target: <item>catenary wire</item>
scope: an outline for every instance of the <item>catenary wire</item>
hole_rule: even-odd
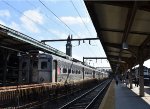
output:
[[[12,5],[10,4],[6,1],[2,0],[3,4],[4,3],[13,9],[20,14],[24,16],[32,22],[36,24],[36,22],[23,13],[17,9]],[[57,37],[59,36],[57,36],[48,30],[48,29],[41,25],[38,25],[41,27],[46,31],[50,33],[51,34],[52,34]]]
[[[40,0],[38,1],[49,11],[60,21],[65,25],[69,28],[67,29],[69,29],[80,38],[77,33],[76,33],[64,22],[56,15],[53,11],[49,8]],[[92,56],[93,54],[91,52],[90,52],[91,54]],[[91,51],[92,50],[88,50],[90,51]],[[89,48],[88,47],[88,49],[89,49]]]
[[[89,13],[85,10],[86,16],[90,19],[92,18],[89,17]],[[80,0],[81,3],[84,8],[85,6],[85,5],[84,2],[83,4],[84,0]],[[97,41],[93,41],[96,43],[95,45],[100,49],[98,45],[97,45]],[[100,53],[99,51],[100,55],[102,55],[101,52]],[[92,21],[90,20],[91,22],[92,24]],[[100,43],[100,42],[99,41],[99,43]]]
[[[79,12],[76,7],[72,1],[73,0],[70,1],[74,8],[81,20],[88,32],[89,32],[90,36],[92,36],[86,24],[83,20]],[[88,44],[88,47],[89,51],[91,51],[95,54],[95,51],[94,53],[93,49],[90,48]],[[86,42],[86,44],[87,44],[87,43]],[[91,53],[92,52],[90,52],[90,53]],[[93,55],[93,54],[92,53],[92,55]],[[96,56],[97,55],[95,55],[95,56]]]
[[[46,14],[43,12],[41,13],[46,16],[49,20],[53,22],[59,26],[60,26],[64,29],[70,34],[70,32],[60,24],[51,18]],[[33,6],[35,8],[37,8],[37,6],[30,1],[32,0],[26,0],[28,3],[29,4]]]
[[[53,11],[49,8],[40,0],[38,1],[50,12],[61,22],[71,31],[76,35],[79,37],[77,38],[80,38],[77,33],[72,30],[69,26],[58,17]]]

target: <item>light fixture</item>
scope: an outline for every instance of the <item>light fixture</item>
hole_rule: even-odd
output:
[[[128,49],[128,44],[125,42],[123,42],[122,47],[124,49]]]
[[[20,57],[21,55],[20,51],[19,53],[18,51],[17,56]]]

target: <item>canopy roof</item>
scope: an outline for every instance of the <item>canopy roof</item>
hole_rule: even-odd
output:
[[[4,48],[19,52],[23,52],[23,53],[27,52],[36,51],[41,51],[53,54],[64,57],[71,57],[62,52],[48,45],[41,42],[26,35],[17,31],[7,27],[0,24],[0,39],[1,43],[0,44],[0,48]]]
[[[101,42],[108,59],[112,68],[114,72],[119,69],[120,70],[124,70],[130,68],[139,63],[139,59],[144,61],[150,58],[150,6],[150,2],[148,1],[143,1],[145,2],[139,1],[103,1],[99,0],[93,1],[89,0],[85,0],[85,4],[89,13],[96,30],[98,36]],[[124,43],[128,45],[128,49],[123,49],[122,45]]]

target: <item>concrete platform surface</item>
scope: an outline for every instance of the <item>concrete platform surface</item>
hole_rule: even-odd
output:
[[[100,109],[150,109],[150,87],[146,86],[144,87],[145,89],[145,97],[140,97],[139,94],[139,87],[135,87],[133,84],[133,89],[130,89],[129,86],[127,86],[124,84],[120,82],[118,83],[120,84],[116,85],[114,80],[113,80],[109,87],[107,92],[106,93],[106,94],[99,108]]]
[[[141,98],[150,105],[150,86],[144,86],[144,91],[145,91],[144,95],[146,96],[142,97]],[[133,89],[131,89],[133,92],[139,96],[139,87],[135,87],[133,84]]]
[[[138,94],[135,94],[139,92],[140,91],[136,89],[138,88],[133,88],[133,91],[131,90],[127,87],[126,86],[125,84],[121,83],[117,84],[119,85],[115,85],[115,109],[150,109],[150,105],[149,102],[144,101]]]

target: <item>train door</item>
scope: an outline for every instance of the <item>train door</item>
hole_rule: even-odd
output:
[[[30,65],[30,58],[26,57],[22,57],[20,60],[19,67],[19,82],[22,83],[29,83],[29,79]]]
[[[85,71],[84,67],[82,67],[83,79],[84,81]]]
[[[101,79],[100,75],[102,74],[98,71],[98,79],[100,80]]]
[[[93,71],[93,78],[95,78],[95,71]]]
[[[53,62],[53,69],[52,73],[53,71],[52,76],[52,82],[57,82],[57,61],[55,59]]]
[[[34,60],[32,64],[32,82],[33,82],[37,83],[38,81],[39,72],[38,71],[38,60]]]
[[[43,57],[42,55],[40,59],[39,57],[38,68],[38,81],[39,83],[46,82],[51,82],[51,65],[50,67],[51,59],[50,58],[46,58],[46,55],[43,55]]]

